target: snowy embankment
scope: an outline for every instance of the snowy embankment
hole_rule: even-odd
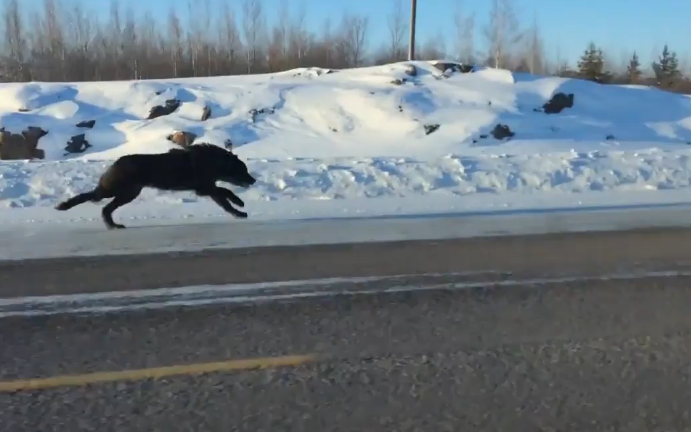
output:
[[[44,215],[56,202],[93,187],[108,162],[124,154],[163,152],[176,145],[165,138],[178,129],[196,134],[196,141],[222,145],[230,139],[236,152],[246,161],[259,181],[251,190],[240,191],[252,219],[255,204],[280,219],[283,204],[292,201],[286,209],[315,206],[319,201],[342,200],[328,208],[346,208],[355,202],[366,215],[365,207],[373,206],[399,198],[401,213],[456,211],[489,209],[523,207],[530,201],[546,207],[567,205],[655,202],[651,191],[667,190],[664,201],[669,201],[669,190],[679,190],[674,199],[682,199],[691,182],[691,98],[647,88],[628,86],[603,86],[577,80],[533,76],[489,69],[444,75],[429,63],[416,62],[417,76],[407,76],[405,63],[329,73],[318,69],[303,69],[268,75],[154,81],[52,84],[0,84],[0,126],[17,134],[29,126],[38,126],[50,132],[38,141],[47,158],[42,161],[0,161],[0,219],[21,208],[28,219],[31,208]],[[125,214],[158,212],[160,218],[209,212],[208,203],[188,193],[169,193],[146,190]],[[574,93],[575,104],[556,115],[536,111],[557,92]],[[65,155],[65,142],[82,132],[92,146],[83,153]],[[150,108],[176,98],[182,105],[171,114],[146,121]],[[97,218],[100,208],[87,204],[68,212],[70,218]],[[508,125],[515,136],[498,141],[491,133],[497,124]],[[93,129],[79,129],[76,123],[95,120]],[[211,108],[211,118],[200,120],[204,106]],[[433,124],[439,128],[427,134]]]

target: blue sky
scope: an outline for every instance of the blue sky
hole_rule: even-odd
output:
[[[558,54],[564,59],[574,62],[591,39],[600,45],[612,56],[614,61],[620,61],[634,49],[638,50],[642,63],[647,64],[656,56],[666,42],[683,58],[691,53],[691,28],[688,24],[688,18],[691,14],[691,1],[680,0],[582,0],[513,0],[524,24],[529,25],[536,15],[547,44],[548,54],[553,57]],[[307,24],[315,31],[320,29],[326,17],[331,17],[335,22],[344,10],[367,15],[370,19],[370,47],[378,47],[387,37],[386,20],[392,9],[394,0],[263,0],[268,19],[272,23],[281,1],[286,1],[294,11],[303,3],[307,11]],[[453,22],[456,0],[418,0],[417,37],[422,40],[440,33],[447,39],[447,46],[451,49],[454,31]],[[149,10],[163,18],[172,4],[183,13],[187,11],[188,0],[119,0],[123,8],[129,6],[136,11]],[[476,12],[478,32],[476,39],[479,45],[484,42],[479,30],[487,19],[490,0],[461,0],[464,10]],[[111,0],[81,0],[88,9],[107,15]],[[19,4],[28,6],[41,4],[43,0],[22,0]],[[242,0],[229,0],[239,15]],[[407,13],[409,9],[410,0],[402,0]],[[65,5],[72,0],[57,0]],[[210,0],[213,5],[220,0]]]

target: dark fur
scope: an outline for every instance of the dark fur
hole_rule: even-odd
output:
[[[97,202],[109,198],[114,198],[102,209],[102,216],[105,224],[110,229],[126,227],[113,221],[112,214],[116,209],[133,201],[145,187],[173,191],[193,191],[200,196],[208,196],[227,212],[238,218],[246,218],[247,214],[234,208],[229,202],[244,208],[244,202],[230,190],[215,185],[217,181],[223,181],[246,188],[254,184],[257,180],[249,174],[246,164],[230,151],[212,144],[198,144],[182,149],[173,149],[166,153],[156,154],[134,154],[121,157],[114,162],[100,178],[97,186],[94,190],[77,195],[59,204],[55,208],[63,212],[88,201]]]

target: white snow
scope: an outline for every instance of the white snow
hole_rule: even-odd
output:
[[[490,208],[486,211],[479,210],[489,203],[477,203],[476,212],[463,207],[463,213],[453,213],[448,204],[432,197],[422,197],[423,204],[411,211],[440,212],[423,216],[406,215],[408,209],[399,207],[401,199],[376,200],[377,206],[361,206],[368,199],[348,201],[357,211],[344,212],[331,201],[312,202],[288,201],[288,208],[275,213],[260,209],[269,203],[260,203],[259,217],[239,223],[229,223],[226,215],[201,214],[185,220],[186,215],[174,212],[161,219],[160,208],[147,214],[147,208],[124,208],[122,217],[132,228],[114,232],[104,229],[101,219],[95,217],[87,220],[52,218],[48,208],[42,218],[30,219],[22,218],[23,209],[13,213],[19,217],[14,221],[4,220],[0,228],[0,237],[3,245],[0,249],[0,260],[155,253],[237,248],[393,241],[521,235],[534,235],[561,232],[608,231],[656,227],[691,227],[690,205],[674,203],[675,191],[663,191],[653,204],[642,204],[621,207],[620,203],[630,200],[626,193],[603,194],[612,198],[611,208],[590,207],[585,200],[577,210],[560,207],[576,204],[568,201],[568,194],[562,194],[554,209],[544,209],[544,202],[521,202],[511,209]],[[274,220],[286,216],[292,220]],[[169,207],[173,211],[185,206]],[[533,207],[539,210],[525,210]]]
[[[686,202],[691,179],[691,98],[640,86],[605,86],[578,80],[513,73],[489,68],[445,77],[428,62],[415,62],[419,76],[407,77],[405,63],[332,72],[311,68],[263,75],[208,78],[84,83],[0,83],[0,125],[17,134],[27,126],[40,126],[50,132],[38,142],[48,157],[43,161],[0,161],[0,226],[52,221],[58,223],[99,220],[101,206],[86,204],[64,213],[52,209],[57,202],[92,188],[108,163],[124,154],[164,152],[174,146],[164,138],[177,129],[196,133],[199,141],[222,145],[228,138],[259,180],[255,187],[240,192],[251,220],[278,220],[315,217],[347,217],[549,208]],[[223,215],[228,222],[237,222],[207,200],[188,193],[171,193],[146,190],[134,203],[116,211],[115,218],[132,227],[145,220],[194,221]],[[575,106],[556,115],[534,112],[556,92],[575,93]],[[63,149],[70,136],[84,132],[92,147],[83,154],[65,156]],[[183,103],[174,114],[145,121],[149,109],[174,97]],[[511,140],[479,139],[499,123],[506,124],[517,134]],[[79,129],[74,125],[83,120],[96,120],[94,129]],[[204,105],[212,107],[212,117],[206,122],[199,121]],[[251,120],[250,109],[274,109]],[[426,136],[423,125],[440,124],[439,130]],[[390,81],[406,78],[407,82],[396,86]]]

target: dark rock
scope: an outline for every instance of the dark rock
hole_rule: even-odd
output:
[[[149,120],[153,119],[169,114],[163,106],[161,106],[157,105],[157,106],[152,107],[147,118]]]
[[[66,156],[69,154],[83,153],[89,148],[93,146],[85,139],[85,134],[80,134],[72,137],[70,141],[69,140],[64,150],[67,152],[63,155]]]
[[[19,108],[18,111],[19,112],[25,113],[30,111],[29,109],[25,108]]]
[[[49,133],[39,127],[30,127],[18,134],[7,132],[4,127],[0,128],[0,160],[16,160],[45,159],[45,152],[37,148],[39,139]]]
[[[573,107],[574,103],[574,93],[567,94],[560,92],[552,96],[552,97],[548,102],[543,105],[543,112],[547,114],[558,114],[564,109]]]
[[[194,133],[189,132],[185,131],[177,131],[172,134],[167,136],[166,139],[182,147],[186,147],[192,144],[197,137]]]
[[[207,105],[205,105],[203,111],[201,119],[202,122],[208,120],[211,116],[212,112],[210,107]]]
[[[485,139],[488,138],[488,135],[486,134],[482,134],[478,137],[481,139]]]
[[[500,140],[505,140],[503,139],[514,137],[515,133],[511,131],[509,127],[507,125],[497,124],[491,133],[495,139]]]
[[[266,108],[256,109],[252,108],[248,113],[251,117],[252,124],[256,121],[256,117],[261,114],[272,114],[276,111],[275,110],[274,108]]]
[[[417,76],[417,70],[414,65],[407,65],[405,71],[406,74],[413,77]]]
[[[152,107],[149,114],[147,118],[149,120],[157,118],[163,116],[168,115],[174,112],[178,109],[181,104],[179,100],[175,99],[171,99],[166,101],[164,106],[159,105]]]
[[[406,81],[406,79],[404,78],[402,79],[398,79],[398,78],[393,80],[389,83],[396,85],[401,85],[405,83]]]
[[[437,69],[443,73],[444,73],[448,70],[455,71],[460,71],[460,64],[458,63],[444,62],[436,62],[436,63],[432,65]]]
[[[433,124],[431,125],[424,125],[425,134],[428,135],[438,130],[440,126],[439,124]]]
[[[458,73],[469,73],[473,71],[474,67],[473,65],[468,65],[459,63],[451,62],[436,62],[433,66],[445,74]]]
[[[95,124],[95,120],[91,120],[87,121],[83,121],[77,124],[76,126],[79,128],[86,128],[91,129],[93,128]]]
[[[48,131],[43,130],[41,127],[29,126],[26,130],[22,131],[22,135],[28,140],[35,140],[37,144],[39,139],[48,134]]]
[[[615,140],[615,137],[612,135],[607,135],[606,138],[606,140]]]

